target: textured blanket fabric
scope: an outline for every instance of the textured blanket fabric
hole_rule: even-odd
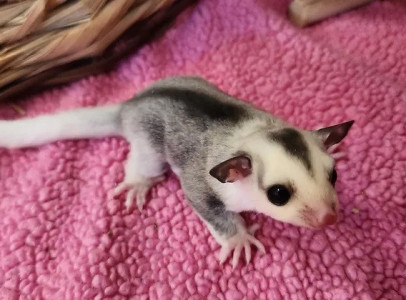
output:
[[[402,0],[380,1],[304,30],[295,28],[285,19],[285,12],[288,2],[279,0],[231,1],[202,0],[198,5],[182,14],[172,29],[158,40],[125,61],[113,72],[85,79],[62,88],[49,91],[19,103],[27,112],[22,117],[8,105],[0,106],[0,120],[28,117],[86,106],[121,102],[155,80],[174,74],[195,74],[209,79],[231,94],[247,100],[288,120],[298,126],[309,129],[355,118],[356,122],[341,148],[347,155],[337,162],[339,177],[337,188],[341,202],[340,223],[323,231],[314,231],[280,223],[261,215],[249,214],[244,215],[248,223],[255,221],[262,225],[257,235],[266,248],[266,255],[255,251],[253,261],[247,267],[241,263],[233,272],[230,262],[220,266],[217,261],[219,247],[203,224],[186,204],[177,179],[173,174],[152,190],[150,199],[143,212],[125,210],[123,198],[109,199],[108,194],[123,177],[123,165],[128,149],[127,143],[121,138],[58,142],[36,148],[12,151],[0,149],[0,299],[329,299],[406,299],[406,188],[406,135],[405,131],[406,103],[406,7]]]

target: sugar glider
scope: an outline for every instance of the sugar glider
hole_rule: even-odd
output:
[[[334,186],[337,177],[334,160],[326,151],[332,146],[340,142],[347,134],[354,121],[350,121],[318,130],[301,130],[268,113],[245,102],[232,97],[205,80],[197,77],[179,76],[158,81],[129,100],[119,104],[93,108],[86,108],[28,119],[5,121],[0,121],[0,147],[13,148],[30,147],[64,139],[79,139],[118,135],[129,141],[130,150],[125,167],[125,178],[113,191],[114,196],[126,192],[126,207],[131,207],[135,199],[139,210],[143,208],[150,187],[163,180],[169,166],[180,179],[182,188],[188,202],[204,222],[221,247],[219,259],[222,264],[233,251],[232,264],[236,266],[243,250],[247,264],[251,258],[251,243],[264,253],[264,245],[253,236],[258,224],[247,227],[239,212],[254,211],[291,224],[313,228],[321,228],[336,223],[339,206]]]

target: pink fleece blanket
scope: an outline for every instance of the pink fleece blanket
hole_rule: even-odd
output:
[[[338,162],[339,178],[337,188],[342,206],[339,224],[323,231],[314,231],[283,224],[260,215],[245,214],[248,223],[254,220],[262,225],[257,235],[266,248],[266,255],[255,250],[253,260],[247,267],[241,263],[233,272],[230,261],[221,267],[217,261],[219,247],[206,228],[185,202],[178,181],[173,174],[151,191],[150,201],[143,212],[125,210],[123,199],[109,200],[108,194],[123,177],[123,165],[128,149],[127,143],[119,138],[60,142],[25,150],[0,150],[0,299],[332,299],[406,299],[406,188],[406,137],[405,128],[406,106],[406,6],[401,0],[381,1],[304,30],[295,28],[284,18],[288,2],[279,0],[231,1],[202,0],[197,6],[185,12],[167,34],[125,61],[113,72],[85,79],[65,87],[49,91],[18,104],[26,110],[26,117],[75,108],[123,101],[154,80],[177,74],[197,74],[212,81],[233,95],[246,99],[304,128],[312,128],[352,119],[357,121],[340,149],[348,154]],[[0,110],[0,120],[22,117],[10,107],[3,104]]]

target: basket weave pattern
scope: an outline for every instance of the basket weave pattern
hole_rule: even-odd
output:
[[[158,29],[160,23],[164,18],[173,17],[192,1],[158,0],[48,0],[0,1],[0,100],[4,100],[25,88],[29,88],[33,84],[40,82],[41,86],[63,83],[91,73],[89,66],[94,65],[96,57],[106,56],[106,50],[124,34],[128,29],[137,24],[143,24],[134,35],[145,35],[152,32],[142,32],[152,30],[150,23],[154,23],[154,30]],[[161,11],[160,17],[154,19],[154,15]],[[179,8],[176,12],[172,9],[177,5]],[[72,62],[82,62],[72,66]],[[59,68],[71,64],[69,68]],[[82,72],[85,65],[87,72]],[[161,13],[168,10],[166,14]]]

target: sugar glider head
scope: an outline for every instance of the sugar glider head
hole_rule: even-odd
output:
[[[284,128],[277,130],[262,130],[253,134],[245,140],[238,154],[210,169],[210,175],[222,183],[221,194],[229,208],[237,211],[246,210],[254,210],[265,214],[275,219],[296,225],[314,228],[321,228],[336,223],[339,205],[334,185],[337,179],[334,160],[327,152],[329,148],[338,143],[346,136],[354,121],[344,123],[314,131],[307,131],[294,128]]]

